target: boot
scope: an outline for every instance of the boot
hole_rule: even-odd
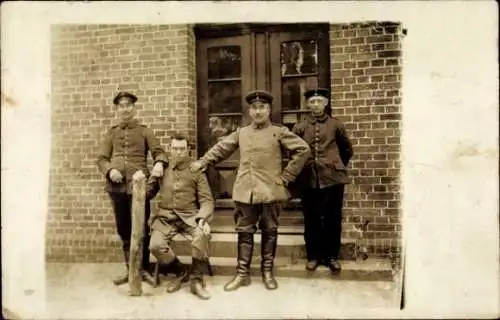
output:
[[[169,265],[176,276],[176,278],[170,281],[167,285],[166,292],[171,293],[178,291],[181,287],[184,282],[188,281],[189,277],[189,272],[188,268],[179,261],[177,257],[176,257]]]
[[[240,232],[238,235],[238,252],[237,265],[236,269],[237,273],[235,277],[223,287],[225,291],[232,291],[237,289],[242,286],[247,286],[251,284],[250,272],[251,262],[253,250],[254,242],[254,237],[253,233]]]
[[[276,280],[274,277],[273,272],[274,258],[276,253],[277,243],[277,230],[272,230],[268,231],[262,231],[261,252],[262,261],[261,263],[262,279],[265,285],[268,290],[272,290],[277,289],[278,285]]]
[[[126,269],[126,273],[122,274],[115,278],[113,280],[114,285],[118,286],[128,283],[129,273],[129,250],[128,248],[124,248],[123,251],[125,261]]]
[[[208,300],[211,296],[209,292],[205,288],[205,284],[203,278],[203,274],[207,273],[207,264],[205,260],[201,260],[193,257],[192,267],[191,286],[191,293],[204,300]]]

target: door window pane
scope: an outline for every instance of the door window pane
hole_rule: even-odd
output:
[[[209,116],[208,125],[206,132],[208,133],[208,138],[209,146],[212,146],[218,142],[218,141],[237,129],[241,124],[241,116]]]
[[[282,110],[306,110],[305,100],[303,94],[308,90],[313,89],[318,87],[318,76],[313,76],[311,77],[297,77],[285,79],[282,79]]]
[[[318,57],[316,40],[308,40],[306,41],[285,42],[281,44],[281,72],[282,76],[289,75],[295,75],[315,73],[317,72]]]
[[[208,75],[209,79],[239,78],[241,75],[241,51],[240,46],[225,46],[223,47],[214,47],[208,48],[207,52],[208,56]]]
[[[242,108],[241,103],[241,85],[240,81],[230,81],[228,82],[212,82],[208,84],[209,102],[209,113],[237,113],[241,112]]]

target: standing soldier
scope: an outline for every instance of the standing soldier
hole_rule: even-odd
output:
[[[112,201],[117,231],[121,239],[126,267],[128,271],[132,222],[131,218],[132,188],[132,180],[140,175],[150,176],[147,166],[147,155],[149,150],[155,163],[152,173],[153,176],[161,176],[163,172],[163,163],[166,163],[166,155],[159,142],[154,135],[151,129],[142,124],[135,118],[136,114],[135,104],[137,97],[129,92],[119,92],[112,102],[117,106],[117,110],[121,123],[112,127],[108,132],[100,148],[97,162],[100,172],[105,176],[107,184],[106,189]],[[149,267],[149,232],[147,224],[150,212],[150,203],[146,200],[145,207],[145,228],[143,244],[142,276],[145,281],[152,283]],[[120,285],[128,282],[128,272],[112,280],[115,285]]]
[[[223,287],[228,292],[250,284],[250,269],[254,243],[254,234],[257,229],[257,223],[260,217],[259,226],[262,232],[261,251],[261,269],[263,281],[267,289],[272,290],[277,288],[277,283],[272,272],[277,245],[278,216],[281,209],[281,202],[287,200],[290,196],[286,185],[294,181],[310,155],[310,151],[308,145],[286,127],[275,125],[270,122],[271,105],[273,98],[270,93],[258,90],[249,93],[245,99],[249,106],[249,114],[252,120],[251,124],[238,129],[212,147],[201,159],[193,163],[191,167],[192,171],[205,170],[210,165],[214,165],[228,157],[238,148],[240,149],[240,163],[233,189],[233,199],[235,203],[235,218],[238,240],[237,275]],[[281,146],[291,151],[291,159],[286,167],[282,170],[282,159]]]
[[[312,271],[316,269],[320,263],[324,263],[334,273],[340,272],[339,256],[341,241],[342,208],[345,184],[349,183],[346,168],[353,154],[352,146],[343,124],[337,119],[330,116],[326,111],[329,99],[329,91],[326,89],[308,90],[304,93],[308,108],[312,111],[305,120],[299,123],[293,128],[294,132],[307,142],[311,148],[312,156],[296,181],[301,185],[301,197],[304,208],[305,238],[307,257],[306,269]]]

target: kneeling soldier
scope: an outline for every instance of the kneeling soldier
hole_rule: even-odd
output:
[[[207,272],[208,262],[208,247],[210,236],[210,228],[208,222],[212,219],[214,208],[214,202],[205,173],[200,172],[192,173],[189,169],[190,164],[187,138],[177,134],[171,141],[171,157],[168,168],[164,172],[162,179],[150,179],[148,186],[148,198],[152,198],[159,192],[160,196],[159,209],[157,215],[152,215],[149,223],[152,230],[150,245],[150,250],[162,267],[167,267],[175,273],[177,277],[167,285],[167,292],[171,293],[180,289],[183,283],[189,279],[189,273],[186,267],[179,260],[170,247],[171,240],[179,233],[191,241],[192,251],[192,261],[191,292],[202,299],[209,299],[210,295],[205,288],[203,274]]]

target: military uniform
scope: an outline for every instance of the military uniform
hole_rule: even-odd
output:
[[[200,160],[207,165],[213,165],[228,157],[239,147],[240,153],[239,166],[234,184],[232,197],[235,203],[235,214],[236,230],[238,234],[238,249],[237,276],[244,279],[243,283],[249,284],[250,266],[254,243],[253,236],[257,229],[257,222],[262,232],[262,261],[261,268],[264,277],[272,276],[273,263],[277,244],[277,230],[279,226],[278,220],[281,203],[290,197],[286,184],[293,181],[301,170],[310,154],[310,149],[306,143],[286,127],[267,122],[260,125],[253,123],[238,129],[212,147]],[[249,104],[259,99],[268,103],[272,103],[272,96],[268,93],[261,91],[255,91],[247,95],[246,99]],[[291,151],[291,158],[286,167],[282,170],[282,148]]]
[[[97,163],[100,171],[106,178],[106,190],[112,201],[115,217],[117,231],[121,239],[126,264],[128,268],[131,233],[131,225],[132,177],[135,172],[141,170],[147,178],[149,174],[147,166],[147,155],[150,151],[155,163],[160,161],[165,162],[167,161],[165,152],[151,130],[139,122],[136,118],[128,122],[123,122],[118,125],[113,126],[107,133],[100,147]],[[149,268],[149,232],[147,226],[144,239],[142,268],[145,270]],[[118,183],[111,181],[109,174],[112,169],[118,170],[123,177],[122,182]],[[132,94],[120,92],[113,101],[116,105],[120,99],[125,97],[134,102],[138,99]],[[148,200],[145,204],[146,221],[148,220],[150,212],[150,205]]]
[[[188,160],[164,170],[164,174],[162,179],[152,177],[148,184],[148,199],[153,198],[159,191],[159,210],[157,214],[151,216],[149,223],[152,230],[150,246],[151,251],[161,265],[168,266],[179,277],[168,285],[167,292],[173,292],[178,290],[182,281],[186,280],[187,271],[177,258],[170,246],[172,240],[177,234],[181,234],[191,241],[192,251],[192,292],[203,298],[208,298],[206,293],[200,293],[201,287],[196,287],[198,283],[204,284],[202,275],[207,273],[207,265],[210,235],[202,231],[197,224],[199,219],[204,219],[207,223],[213,219],[214,205],[213,197],[205,174],[201,172],[192,173],[189,168],[190,161]]]
[[[308,261],[322,261],[328,264],[339,259],[341,240],[342,211],[344,191],[344,185],[350,183],[346,168],[353,154],[353,149],[343,124],[337,119],[324,113],[318,116],[310,114],[306,119],[295,126],[292,131],[306,141],[311,148],[311,156],[297,180],[301,188],[301,196],[304,208],[305,230],[304,234]],[[306,99],[316,94],[328,98],[327,89],[310,90],[305,93]]]

